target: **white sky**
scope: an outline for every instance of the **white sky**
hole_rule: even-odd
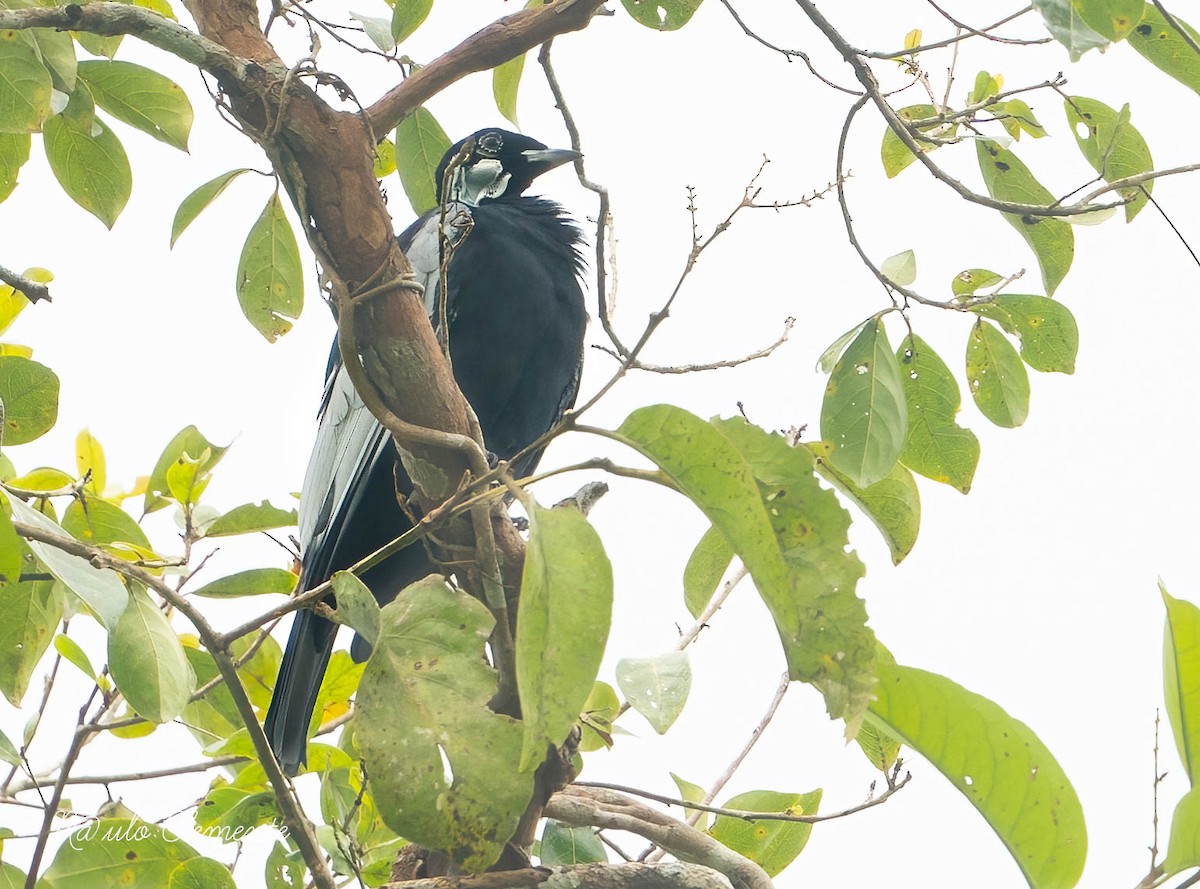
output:
[[[860,587],[876,632],[902,663],[941,673],[997,702],[1033,728],[1059,759],[1082,799],[1090,834],[1085,886],[1134,885],[1149,866],[1154,715],[1161,702],[1161,609],[1154,578],[1185,599],[1200,587],[1194,555],[1198,482],[1185,451],[1195,439],[1194,384],[1197,267],[1151,207],[1134,223],[1076,229],[1076,263],[1057,295],[1078,318],[1082,342],[1075,376],[1031,374],[1032,412],[1021,430],[997,431],[967,401],[960,419],[980,436],[984,453],[969,497],[921,479],[924,519],[916,551],[895,569],[874,526],[857,516],[851,539],[869,569]],[[195,74],[175,64],[166,69],[190,91],[198,118],[187,156],[117,125],[136,167],[133,199],[111,234],[56,189],[37,143],[18,190],[0,209],[0,263],[15,269],[40,264],[55,272],[54,304],[29,308],[4,339],[28,344],[64,381],[59,425],[44,439],[9,452],[21,471],[44,464],[72,467],[74,434],[86,425],[106,446],[113,482],[148,473],[166,440],[190,422],[216,442],[235,441],[206,497],[220,509],[266,497],[283,506],[303,477],[332,324],[306,268],[308,308],[292,333],[271,347],[242,319],[232,287],[240,242],[270,192],[266,180],[244,176],[167,252],[169,225],[178,202],[197,185],[234,166],[267,167],[256,147],[219,122]],[[619,15],[556,41],[555,62],[582,131],[590,176],[610,186],[619,239],[619,328],[631,340],[670,291],[690,245],[685,186],[697,188],[702,230],[724,219],[765,153],[764,200],[792,200],[832,179],[837,133],[849,100],[742,36],[723,7],[710,0],[682,32],[658,35]],[[787,315],[799,318],[791,342],[767,362],[691,377],[631,376],[589,421],[614,426],[634,407],[668,400],[703,416],[732,414],[741,400],[751,420],[770,429],[807,423],[815,438],[825,378],[813,370],[817,356],[838,334],[886,305],[886,297],[847,245],[834,199],[808,210],[746,211],[704,258],[645,358],[662,364],[704,361],[746,353],[775,340]],[[630,713],[615,751],[590,755],[584,776],[674,793],[668,770],[705,785],[723,771],[767,706],[784,663],[769,617],[747,583],[692,648],[693,699],[665,738]],[[815,829],[808,847],[777,885],[1020,886],[1019,869],[973,808],[928,764],[912,756],[913,783],[883,807]],[[916,249],[921,293],[945,298],[951,276],[966,267],[1030,271],[1013,292],[1042,292],[1034,258],[998,214],[962,203],[917,166],[888,182],[878,162],[882,120],[865,110],[851,136],[849,193],[860,237],[875,260]],[[696,509],[655,487],[619,479],[591,516],[616,565],[617,601],[605,680],[619,657],[663,653],[690,622],[679,587],[683,564],[706,524]],[[980,68],[1005,74],[1007,87],[1068,75],[1068,91],[1131,108],[1160,168],[1195,161],[1190,93],[1122,46],[1073,66],[1061,47],[1005,48],[975,41],[963,47],[951,100],[961,104]],[[823,790],[826,811],[860,803],[876,775],[856,747],[846,748],[815,691],[794,686],[767,734],[720,799],[748,789]],[[853,45],[893,50],[913,26],[932,39],[948,35],[925,4],[830,4],[826,10]],[[1053,94],[1026,97],[1052,137],[1016,149],[1052,192],[1062,193],[1091,178]],[[184,730],[169,726],[147,740],[98,742],[84,753],[79,775],[199,759]],[[808,50],[825,75],[852,86],[852,75],[790,3],[741,2],[740,12],[776,44]],[[477,0],[465,9],[444,0],[406,50],[425,60],[516,4]],[[502,121],[491,102],[489,77],[477,74],[431,103],[452,138]],[[524,131],[556,147],[567,140],[531,55],[519,105]],[[120,787],[127,804],[152,821],[201,796],[209,779],[193,775],[169,786]],[[915,310],[913,325],[960,377],[969,319]],[[1192,243],[1200,241],[1197,180],[1160,180],[1154,193]],[[350,64],[328,47],[319,61],[347,77],[366,103],[392,83],[391,69]],[[205,570],[210,579],[252,565],[285,563],[266,541],[224,548]],[[1164,720],[1160,814],[1165,824],[1186,783]],[[537,184],[583,218],[594,204],[565,168]],[[574,435],[551,448],[545,467],[612,450],[603,443]],[[33,749],[35,765],[52,764],[69,742],[65,722],[44,726]],[[257,886],[269,837],[262,830],[237,868],[238,885]],[[936,153],[950,172],[981,188],[970,145]],[[65,667],[57,713],[74,713],[85,686]],[[607,378],[611,360],[589,353],[584,394]],[[398,181],[386,182],[398,228],[412,218]],[[0,728],[18,739],[26,716],[0,701]],[[585,482],[561,478],[536,495],[550,503]],[[75,621],[94,663],[104,662],[101,636]],[[104,797],[79,787],[67,794],[85,812]],[[0,823],[27,832],[35,822],[6,807]],[[212,609],[226,625],[261,602]],[[24,864],[33,844],[9,842],[5,859]],[[119,56],[158,65],[163,56],[127,46]],[[936,86],[950,57],[925,60]],[[350,10],[382,16],[383,4],[362,0]],[[164,520],[156,539],[167,549],[172,531]],[[204,850],[227,861],[233,851],[210,844]],[[896,104],[926,101],[915,88]]]

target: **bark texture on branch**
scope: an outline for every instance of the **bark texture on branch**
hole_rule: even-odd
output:
[[[653,865],[635,862],[618,865],[598,863],[550,868],[541,867],[463,877],[440,877],[384,884],[383,889],[681,889],[731,889],[732,885],[723,874],[702,865],[674,862]]]

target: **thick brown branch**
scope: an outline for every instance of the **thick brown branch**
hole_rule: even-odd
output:
[[[453,83],[472,73],[491,69],[561,34],[582,29],[588,25],[594,13],[603,4],[603,0],[555,0],[545,5],[520,11],[496,20],[432,62],[414,71],[412,75],[387,93],[367,110],[372,129],[376,134],[383,134],[392,129],[406,116],[426,101]]]

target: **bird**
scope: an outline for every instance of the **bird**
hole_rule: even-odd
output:
[[[582,156],[577,151],[551,148],[524,134],[489,127],[451,145],[437,168],[435,180],[441,190],[447,169],[469,141],[474,145],[445,182],[446,215],[440,206],[426,212],[397,237],[424,291],[426,308],[435,327],[438,323],[438,285],[441,249],[440,227],[455,245],[446,268],[446,310],[448,346],[456,382],[477,416],[489,456],[508,461],[515,478],[532,474],[541,452],[522,453],[573,406],[580,384],[587,317],[581,283],[583,233],[561,205],[549,199],[524,194],[539,175]],[[309,591],[413,527],[397,497],[414,491],[389,435],[363,404],[342,365],[336,339],[328,362],[315,442],[302,487],[298,520],[301,566],[297,591]],[[337,625],[310,609],[296,611],[263,729],[285,773],[294,776],[305,763],[307,738],[320,685],[332,653]],[[363,573],[361,578],[382,605],[392,600],[407,585],[437,570],[422,545],[407,547]],[[357,636],[351,650],[356,660],[365,660],[370,646]]]

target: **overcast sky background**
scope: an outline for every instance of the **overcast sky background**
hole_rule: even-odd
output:
[[[856,514],[851,540],[869,570],[859,586],[876,632],[901,663],[938,672],[995,701],[1034,729],[1065,768],[1084,804],[1091,848],[1082,886],[1133,886],[1149,867],[1154,716],[1161,704],[1162,618],[1156,576],[1178,597],[1198,598],[1195,355],[1198,268],[1152,207],[1134,222],[1076,229],[1076,263],[1057,295],[1077,316],[1082,340],[1075,376],[1031,374],[1032,408],[1022,429],[996,430],[966,400],[960,420],[982,439],[982,458],[969,497],[921,479],[923,523],[915,552],[896,568],[874,526]],[[242,318],[232,286],[240,244],[271,190],[268,180],[244,176],[167,252],[170,222],[179,201],[200,183],[237,166],[267,167],[258,149],[218,119],[196,73],[128,40],[118,56],[161,67],[188,90],[198,115],[187,156],[117,124],[134,164],[134,196],[111,234],[63,195],[51,178],[37,141],[16,193],[0,209],[0,263],[13,269],[42,264],[55,272],[54,303],[28,309],[4,338],[27,345],[63,379],[59,425],[41,441],[8,451],[20,471],[47,464],[71,468],[75,433],[88,426],[106,448],[113,483],[148,473],[169,437],[189,422],[230,449],[205,497],[218,509],[268,497],[284,506],[303,478],[333,323],[306,266],[306,310],[290,335],[270,346]],[[788,201],[821,187],[833,177],[837,134],[850,100],[743,36],[721,4],[710,0],[681,32],[659,35],[621,13],[556,41],[554,59],[582,133],[590,176],[611,188],[619,247],[618,327],[629,341],[670,292],[690,246],[685,186],[696,187],[702,233],[725,218],[766,153],[762,200]],[[798,318],[791,341],[771,358],[736,369],[683,377],[631,374],[589,419],[614,426],[634,407],[668,400],[704,417],[744,411],[766,429],[805,425],[815,439],[825,378],[813,369],[820,352],[842,332],[888,303],[847,243],[834,199],[806,209],[745,211],[700,263],[645,357],[660,364],[703,362],[748,353],[776,339],[787,316]],[[674,794],[668,770],[706,786],[727,767],[768,705],[785,664],[768,614],[747,582],[692,647],[693,697],[675,727],[661,739],[632,712],[614,751],[589,755],[584,776]],[[817,827],[803,856],[777,880],[780,887],[869,884],[1006,887],[1022,884],[1016,865],[976,811],[927,763],[911,755],[912,784],[881,808]],[[952,275],[968,267],[1030,271],[1011,291],[1042,293],[1035,258],[999,214],[963,203],[916,165],[890,182],[878,162],[883,121],[866,110],[851,133],[849,194],[860,239],[875,260],[914,248],[920,293],[946,299]],[[707,524],[697,510],[659,487],[610,478],[611,491],[591,514],[617,573],[615,624],[602,678],[612,682],[616,659],[661,654],[691,622],[682,601],[681,569]],[[951,103],[962,105],[979,69],[1003,73],[1008,87],[1068,75],[1067,91],[1131,109],[1159,168],[1196,161],[1192,94],[1123,45],[1072,66],[1061,46],[1005,47],[972,40],[961,49]],[[877,774],[807,686],[793,686],[768,732],[720,799],[749,789],[824,790],[823,811],[861,803]],[[926,41],[952,35],[926,4],[830,3],[825,11],[853,45],[895,50],[911,27],[924,27]],[[1092,178],[1051,92],[1025,97],[1052,137],[1016,147],[1049,190],[1061,194]],[[852,74],[790,2],[737,4],[750,25],[779,45],[807,50],[825,75],[853,87]],[[184,729],[168,725],[146,740],[96,742],[74,770],[89,774],[200,759]],[[442,1],[405,50],[426,61],[516,3]],[[491,100],[490,77],[476,74],[430,103],[452,139],[502,121]],[[518,104],[524,131],[556,147],[568,142],[532,54]],[[151,821],[202,795],[211,776],[189,776],[172,783],[120,787],[127,805]],[[56,696],[61,722],[43,727],[32,751],[37,767],[61,757],[85,683],[64,667]],[[913,325],[961,378],[969,318],[916,309]],[[1200,180],[1160,180],[1154,194],[1193,245],[1200,241]],[[393,83],[395,70],[326,48],[318,61],[346,77],[366,105]],[[266,539],[224,547],[205,569],[206,579],[287,559]],[[568,167],[538,180],[538,188],[584,219],[596,210]],[[1160,813],[1165,823],[1187,785],[1164,719]],[[633,458],[579,434],[554,444],[544,467],[603,453]],[[271,833],[260,830],[237,869],[238,885],[257,886]],[[935,154],[948,171],[981,189],[972,145]],[[589,351],[583,393],[594,391],[612,371],[612,359]],[[96,664],[104,662],[102,636],[80,619],[71,626]],[[394,176],[385,183],[398,229],[413,216]],[[550,504],[588,479],[558,477],[534,493]],[[0,728],[16,739],[27,715],[0,701]],[[5,807],[0,825],[34,831],[36,814]],[[68,797],[85,812],[104,798],[99,788],[72,788]],[[226,627],[263,600],[211,609]],[[923,59],[940,95],[950,54]],[[4,860],[26,864],[32,842],[8,842]],[[1039,23],[1030,15],[1004,33],[1037,37]],[[983,22],[976,4],[958,3],[957,12],[979,27]],[[347,10],[383,16],[383,3],[361,0]],[[172,529],[164,517],[155,540],[169,551]],[[207,853],[228,861],[233,849],[200,843]],[[186,838],[190,812],[167,822]],[[895,315],[887,322],[894,345],[904,333]],[[916,87],[894,104],[927,101]],[[900,71],[877,66],[898,87]]]

